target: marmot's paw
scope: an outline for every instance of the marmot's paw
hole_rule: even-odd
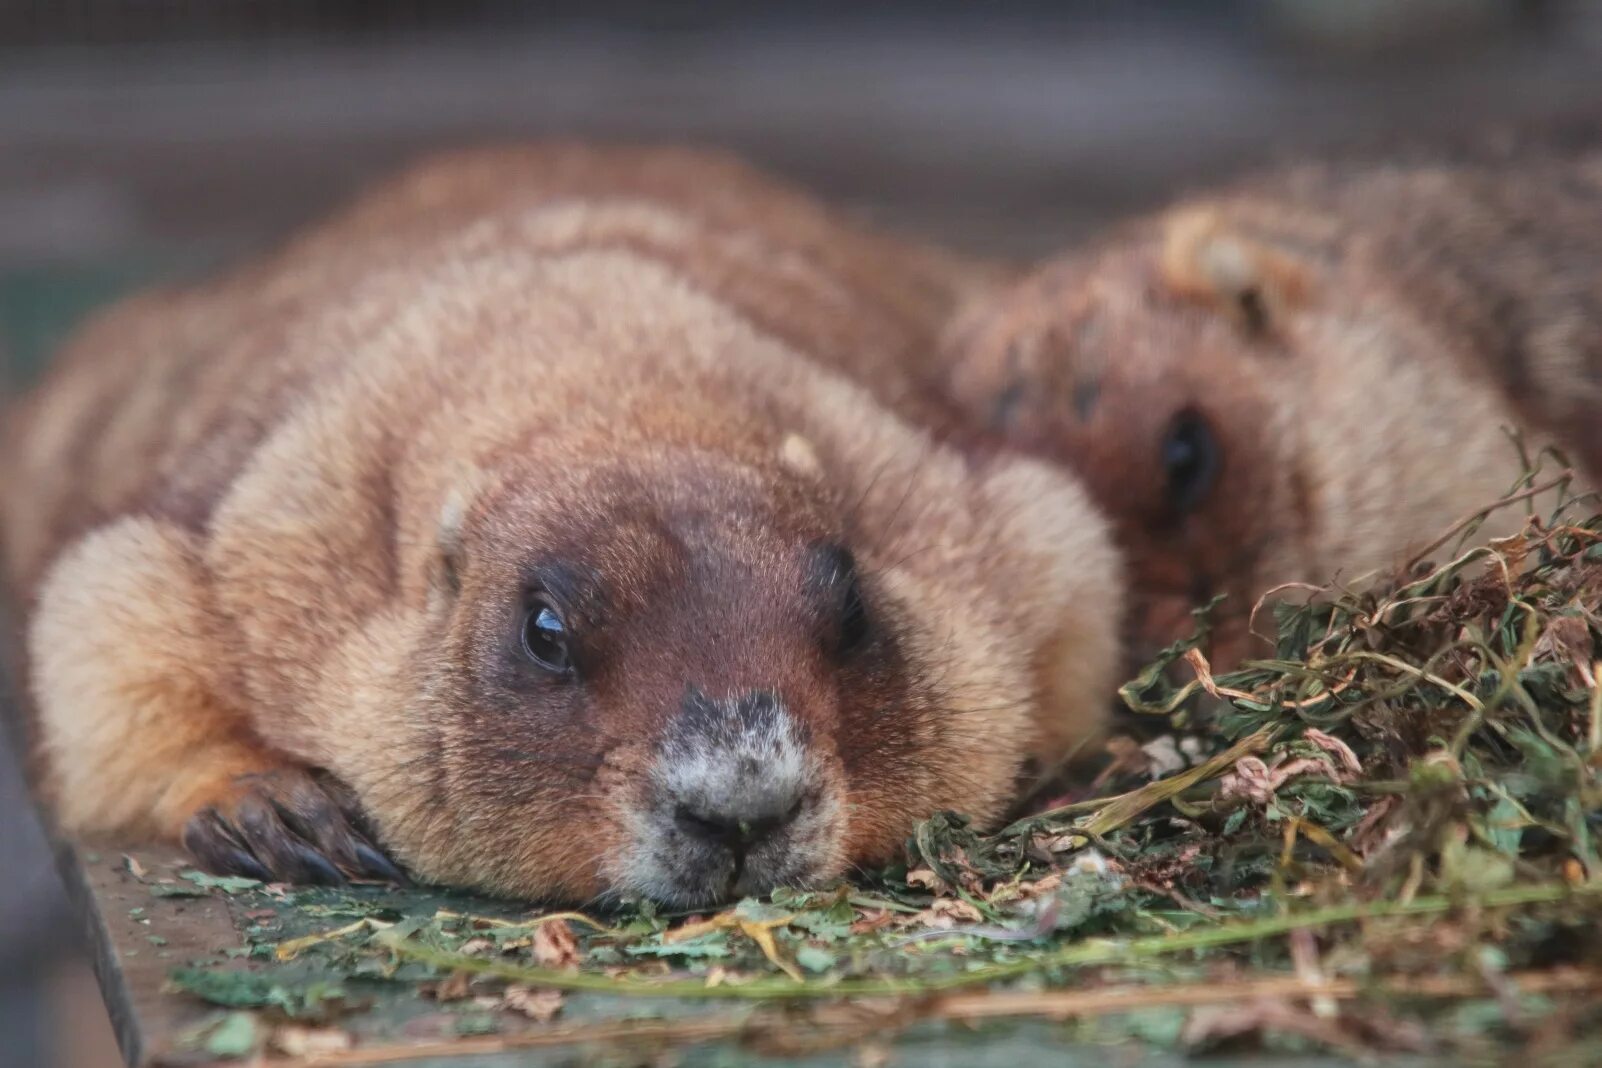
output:
[[[229,794],[197,812],[185,823],[182,842],[200,865],[215,873],[241,875],[271,882],[341,884],[349,877],[373,878],[404,884],[407,878],[355,827],[362,815],[345,786],[298,768],[241,775],[232,780]]]

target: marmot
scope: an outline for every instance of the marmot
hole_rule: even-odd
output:
[[[214,869],[295,881],[395,875],[386,854],[427,880],[544,900],[636,895],[687,906],[819,880],[893,857],[916,820],[946,808],[998,819],[1030,761],[1051,761],[1097,725],[1117,674],[1122,567],[1105,524],[1072,477],[1032,458],[952,449],[924,424],[912,354],[929,355],[957,292],[983,284],[989,269],[857,232],[801,195],[726,159],[683,151],[567,147],[490,150],[425,163],[263,261],[199,287],[136,297],[90,324],[4,429],[6,567],[27,608],[28,664],[45,793],[67,831],[170,835]]]
[[[1083,250],[1047,262],[1000,296],[982,296],[958,315],[946,340],[952,395],[972,418],[1035,454],[1061,461],[1079,473],[1115,524],[1130,563],[1132,647],[1144,655],[1191,631],[1190,609],[1228,593],[1215,616],[1215,663],[1231,663],[1248,649],[1247,616],[1260,596],[1281,583],[1320,584],[1389,566],[1512,489],[1524,466],[1506,428],[1522,428],[1529,456],[1553,438],[1594,478],[1602,469],[1602,153],[1524,145],[1516,151],[1420,151],[1386,161],[1358,158],[1279,167],[1124,225]],[[1484,533],[1506,533],[1523,521],[1519,508],[1494,516]]]

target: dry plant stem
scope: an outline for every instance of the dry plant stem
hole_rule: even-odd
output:
[[[1146,1008],[1208,1005],[1271,998],[1324,997],[1342,1001],[1367,996],[1394,998],[1468,998],[1488,991],[1479,978],[1448,976],[1364,983],[1350,979],[1335,979],[1313,984],[1289,975],[1222,984],[1213,982],[1152,987],[1122,987],[1096,990],[944,995],[921,1005],[920,1017],[969,1020],[1032,1016],[1061,1019],[1108,1014]],[[288,1061],[275,1058],[260,1062],[265,1065],[293,1064],[307,1068],[353,1068],[357,1066],[401,1063],[436,1057],[486,1055],[513,1050],[585,1043],[623,1042],[708,1041],[742,1035],[762,1021],[751,1012],[733,1012],[712,1017],[679,1021],[629,1021],[613,1024],[561,1026],[520,1034],[314,1054]],[[1579,969],[1509,974],[1504,980],[1521,994],[1557,994],[1602,990],[1602,972]]]
[[[1246,737],[1226,751],[1193,768],[1151,783],[1139,789],[1113,797],[1073,803],[1041,812],[1015,822],[1003,831],[1003,835],[1019,831],[1032,822],[1082,812],[1095,813],[1079,830],[1091,836],[1103,836],[1124,825],[1143,812],[1205,780],[1228,770],[1240,758],[1266,748],[1272,740],[1272,731],[1266,728]]]
[[[1275,997],[1323,997],[1344,1000],[1365,996],[1446,998],[1469,997],[1488,992],[1483,979],[1467,976],[1433,976],[1365,982],[1342,977],[1314,983],[1288,975],[1219,983],[1215,981],[1163,986],[1116,987],[1091,990],[983,993],[944,995],[933,1002],[934,1015],[966,1019],[1029,1016],[1061,1018],[1106,1014],[1150,1007],[1203,1005]],[[1504,977],[1520,994],[1569,992],[1602,989],[1602,971],[1577,970],[1519,972]]]
[[[446,909],[438,909],[435,914],[435,919],[460,919],[477,926],[504,928],[535,928],[558,920],[583,924],[599,933],[614,936],[619,932],[581,912],[570,911],[543,914],[526,919],[512,921],[457,912]]]
[[[1588,740],[1589,759],[1594,765],[1602,754],[1602,681],[1593,685],[1589,709]],[[1598,661],[1593,667],[1593,671],[1600,681],[1602,679],[1602,661]]]
[[[1573,480],[1574,474],[1571,469],[1564,469],[1551,479],[1514,494],[1509,495],[1466,516],[1451,527],[1446,532],[1409,558],[1402,570],[1406,572],[1447,544],[1471,525],[1484,519],[1500,508],[1533,498]]]
[[[389,929],[375,933],[374,939],[400,957],[448,970],[491,976],[525,984],[637,997],[668,997],[711,1000],[790,1000],[853,996],[915,995],[968,988],[1052,968],[1124,963],[1198,949],[1235,945],[1304,928],[1313,928],[1371,918],[1440,914],[1458,907],[1499,908],[1602,896],[1602,880],[1578,885],[1550,884],[1506,888],[1477,895],[1416,897],[1411,900],[1349,904],[1225,924],[1173,934],[1126,939],[1085,940],[1035,957],[932,979],[853,979],[806,981],[765,978],[710,987],[700,980],[636,982],[599,975],[522,966],[429,948],[395,936]]]
[[[1330,592],[1331,584],[1319,585],[1303,582],[1287,582],[1271,587],[1259,596],[1248,615],[1247,628],[1249,634],[1273,646],[1277,639],[1277,635],[1265,635],[1255,629],[1256,618],[1263,607],[1280,592],[1291,589],[1300,589],[1315,595]]]
[[[1091,816],[1077,829],[1092,837],[1102,837],[1124,826],[1149,809],[1177,795],[1191,786],[1228,770],[1242,757],[1266,749],[1272,742],[1276,733],[1275,728],[1265,727],[1246,737],[1224,752],[1197,766],[1113,799]]]
[[[1479,699],[1460,686],[1422,669],[1381,653],[1353,650],[1340,655],[1345,659],[1369,660],[1382,663],[1404,673],[1411,675],[1454,694],[1466,703],[1477,713],[1483,713],[1485,705]]]
[[[1191,648],[1185,652],[1183,659],[1192,667],[1200,684],[1209,695],[1219,699],[1226,697],[1251,701],[1256,699],[1254,695],[1245,691],[1219,686],[1214,679],[1210,664],[1204,654],[1198,648]]]

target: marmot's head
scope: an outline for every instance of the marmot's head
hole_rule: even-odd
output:
[[[1111,518],[1130,564],[1132,651],[1139,658],[1193,632],[1192,609],[1225,595],[1212,617],[1215,667],[1270,650],[1247,629],[1252,608],[1276,586],[1349,580],[1391,563],[1443,531],[1454,519],[1504,493],[1518,473],[1517,456],[1501,430],[1510,417],[1494,391],[1474,380],[1387,285],[1384,265],[1331,219],[1248,199],[1187,206],[1130,226],[1098,248],[1048,263],[1006,295],[966,310],[947,336],[953,351],[952,393],[972,417],[1016,445],[1072,467]]]
[[[398,820],[396,850],[425,873],[521,894],[638,895],[686,907],[828,879],[856,865],[889,861],[918,820],[946,808],[992,819],[1000,813],[1037,748],[1084,734],[1111,681],[1117,626],[1116,563],[1097,537],[1090,557],[1059,566],[1103,568],[1087,589],[1110,589],[1102,604],[1061,603],[1061,612],[1107,613],[1106,636],[1074,639],[1075,626],[1051,626],[1043,642],[1014,594],[985,587],[979,558],[970,568],[934,527],[918,528],[932,540],[863,538],[846,501],[783,463],[748,463],[719,451],[657,444],[591,461],[561,450],[504,466],[445,527],[435,601],[444,632],[418,672],[437,766],[438,807],[420,853],[407,850],[408,819]],[[907,509],[1025,507],[1000,485],[983,497],[934,503],[914,494]],[[899,558],[930,551],[948,556],[949,581]],[[374,809],[381,824],[395,806],[379,791]],[[1047,563],[1038,577],[1044,589],[1060,588]],[[1044,730],[1038,721],[1054,712],[1063,724]]]
[[[593,348],[592,321],[615,350],[639,337],[642,354],[591,413],[572,413],[560,398],[567,388],[595,393],[582,365],[550,365],[535,386],[486,387],[485,409],[522,422],[473,456],[474,473],[449,488],[429,553],[407,538],[430,589],[392,683],[405,708],[407,747],[335,771],[357,788],[386,846],[423,877],[526,897],[642,896],[685,907],[819,881],[895,858],[917,821],[949,808],[988,822],[1000,818],[1030,768],[1042,768],[1096,729],[1116,683],[1122,575],[1103,522],[1068,475],[1025,457],[964,458],[882,409],[861,390],[739,323],[705,331],[692,356],[665,355],[663,337],[712,315],[716,306],[693,294],[653,287],[604,318],[554,311],[534,330],[501,331],[499,336],[560,336],[568,352]],[[485,420],[454,407],[443,434],[474,434]],[[522,417],[507,396],[551,404],[551,415]],[[529,356],[492,363],[525,375]],[[617,339],[637,307],[640,331]]]
[[[441,561],[449,606],[433,696],[450,711],[440,726],[440,751],[451,810],[485,814],[495,823],[461,831],[494,840],[495,883],[554,881],[585,895],[611,888],[686,906],[835,875],[846,864],[854,777],[895,781],[896,768],[915,763],[929,710],[913,699],[902,606],[860,567],[837,522],[788,478],[689,447],[640,456],[536,458],[503,469],[498,484],[484,487],[451,532]],[[535,857],[546,871],[524,870]]]

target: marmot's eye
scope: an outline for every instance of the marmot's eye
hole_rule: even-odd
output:
[[[864,602],[860,585],[853,570],[844,596],[840,626],[840,647],[842,652],[851,653],[865,645],[871,634],[871,621]]]
[[[872,620],[865,602],[854,556],[845,546],[835,542],[825,542],[814,545],[812,564],[812,583],[821,596],[825,614],[822,635],[824,642],[831,651],[846,655],[856,652],[872,639]]]
[[[539,666],[551,672],[564,674],[572,671],[572,660],[568,642],[567,628],[554,606],[542,597],[535,597],[527,612],[522,628],[522,650],[529,659]]]
[[[1185,409],[1176,415],[1167,430],[1161,444],[1160,461],[1164,472],[1166,500],[1176,515],[1183,515],[1193,510],[1203,502],[1216,480],[1221,458],[1219,445],[1207,419],[1193,409]]]

